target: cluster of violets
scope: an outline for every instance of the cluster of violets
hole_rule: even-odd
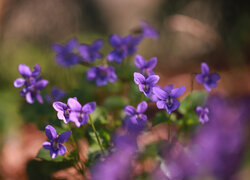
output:
[[[107,64],[113,62],[120,64],[127,57],[136,53],[138,44],[146,37],[150,37],[154,39],[158,38],[158,33],[147,22],[141,22],[140,33],[133,35],[129,35],[124,37],[114,34],[110,36],[109,43],[114,49],[107,54],[103,61],[103,65],[94,66],[94,62],[99,59],[104,59],[100,51],[104,45],[104,41],[99,39],[90,44],[80,44],[76,38],[70,39],[65,45],[55,44],[52,47],[56,54],[56,62],[63,67],[68,67],[79,64],[92,66],[87,70],[87,80],[95,82],[97,86],[104,86],[109,82],[114,83],[118,78],[115,72],[115,68]],[[93,176],[93,180],[106,179],[112,180],[129,178],[130,165],[137,151],[137,147],[136,138],[145,128],[148,118],[145,113],[148,107],[148,103],[146,101],[142,101],[135,107],[128,105],[124,107],[125,116],[123,122],[126,132],[123,136],[117,135],[114,141],[115,151],[104,158],[105,160],[95,164],[91,170],[94,171]],[[134,72],[134,82],[138,87],[139,91],[143,93],[147,97],[147,101],[155,103],[158,109],[164,109],[169,114],[178,109],[181,103],[177,100],[185,91],[185,86],[174,88],[174,85],[168,85],[163,88],[157,84],[160,78],[153,70],[157,64],[157,58],[153,57],[146,61],[142,55],[136,55],[134,59],[134,65],[138,68],[138,72]],[[59,101],[62,97],[67,96],[65,92],[53,86],[50,94],[45,96],[48,102],[53,103],[53,107],[57,112],[57,118],[67,124],[72,121],[77,128],[89,122],[90,114],[94,112],[96,108],[96,102],[89,102],[82,106],[76,97],[68,98],[66,104]],[[33,72],[29,67],[23,64],[19,64],[19,71],[23,78],[19,78],[15,80],[14,85],[16,88],[23,87],[20,93],[21,96],[25,96],[28,103],[34,103],[35,99],[40,103],[44,103],[41,94],[41,90],[47,86],[48,81],[41,78],[41,69],[39,65],[35,65]],[[44,149],[49,150],[51,158],[55,158],[59,155],[64,155],[67,150],[63,144],[68,140],[72,133],[71,131],[67,131],[58,135],[55,129],[50,125],[45,126],[45,134],[49,140],[43,143]],[[207,91],[217,87],[217,82],[220,78],[219,74],[209,72],[209,67],[204,61],[201,65],[201,73],[197,73],[195,78],[198,83],[203,84]],[[207,106],[203,107],[199,106],[195,108],[201,124],[210,121],[210,107]],[[173,173],[178,165],[181,170],[183,165],[179,165],[178,158],[167,165],[170,172],[176,176],[186,177],[186,174],[182,172],[176,175]],[[161,169],[163,176],[156,174],[157,177],[163,177],[163,179],[171,179],[169,173]],[[95,131],[94,125],[90,121],[94,131]]]
[[[106,61],[101,65],[93,66],[92,67],[93,63],[97,60],[105,58],[109,62],[114,62],[120,64],[125,58],[134,54],[137,50],[138,45],[143,39],[147,37],[155,39],[158,38],[158,32],[153,29],[147,22],[141,21],[140,32],[141,33],[133,35],[128,35],[124,37],[120,36],[121,35],[114,34],[109,37],[109,43],[114,49],[104,57],[103,56],[100,51],[104,45],[104,41],[100,39],[96,40],[91,44],[83,44],[78,42],[76,38],[71,39],[63,45],[59,44],[53,44],[52,48],[56,54],[56,62],[60,65],[64,67],[68,67],[79,64],[87,64],[92,66],[88,71],[87,72],[87,79],[90,81],[95,81],[97,86],[104,86],[109,82],[113,83],[117,80],[117,76],[115,72],[115,67],[108,65]]]

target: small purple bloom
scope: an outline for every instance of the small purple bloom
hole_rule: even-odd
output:
[[[79,54],[82,56],[83,60],[89,62],[93,62],[97,59],[101,59],[102,57],[101,53],[99,52],[101,48],[102,48],[104,43],[103,40],[100,39],[95,41],[94,40],[93,44],[89,45],[85,44],[80,44],[78,47]]]
[[[159,33],[151,26],[145,21],[141,21],[142,35],[144,37],[150,37],[154,39],[158,39],[159,35]]]
[[[69,98],[67,104],[67,105],[63,103],[58,101],[53,103],[53,108],[57,111],[57,115],[58,119],[62,120],[66,123],[68,123],[70,121],[69,117],[71,110],[69,106],[69,101],[71,98]],[[75,99],[77,102],[77,98],[75,96],[73,99]]]
[[[171,112],[176,110],[179,107],[180,103],[180,102],[175,99],[180,96],[184,93],[185,89],[185,86],[182,86],[178,88],[173,89],[173,88],[172,84],[171,86],[167,86],[163,91],[160,87],[155,87],[153,88],[153,92],[158,99],[156,103],[157,107],[160,109],[166,109],[166,110],[170,115],[171,113]]]
[[[96,108],[96,102],[90,102],[81,107],[81,104],[76,100],[78,99],[70,98],[68,100],[68,105],[71,110],[69,117],[70,121],[74,122],[77,127],[79,127],[84,124],[86,124],[89,118],[89,114],[93,112]]]
[[[52,102],[61,100],[66,94],[66,92],[56,87],[52,87],[51,90],[51,95],[47,94],[46,96],[46,100],[50,103],[52,103]]]
[[[56,55],[56,60],[58,64],[64,67],[67,67],[78,64],[81,59],[79,55],[74,52],[77,50],[78,44],[77,39],[73,38],[69,40],[65,45],[55,44],[52,45],[52,49],[55,51]]]
[[[142,101],[142,102],[138,104],[137,108],[133,108],[135,107],[129,105],[125,106],[124,110],[126,114],[125,121],[127,128],[129,132],[139,132],[144,129],[145,124],[147,120],[147,116],[144,114],[147,109],[148,105],[145,101]]]
[[[148,60],[150,61],[145,61],[145,59],[140,55],[136,55],[135,58],[135,66],[141,71],[139,72],[145,76],[153,75],[156,74],[152,71],[154,67],[155,67],[157,63],[157,59],[156,57],[152,57],[152,58]]]
[[[116,81],[117,77],[114,67],[110,66],[99,66],[97,67],[93,67],[88,70],[87,75],[87,80],[91,81],[95,80],[97,86],[103,86],[110,82],[112,83]]]
[[[133,163],[132,163],[135,159],[136,152],[137,148],[136,139],[134,136],[124,135],[126,136],[118,136],[114,139],[115,151],[111,153],[106,157],[104,161],[100,161],[98,162],[92,166],[91,171],[91,178],[94,180],[126,180],[131,179],[131,173],[133,170]]]
[[[107,60],[112,62],[114,61],[118,63],[121,63],[124,58],[128,55],[128,51],[127,46],[130,40],[130,37],[124,37],[124,38],[118,35],[114,35],[116,34],[110,36],[109,41],[112,46],[114,49],[114,50],[110,52],[107,56]]]
[[[43,103],[43,101],[40,91],[47,86],[48,82],[47,80],[41,79],[41,78],[40,74],[41,70],[40,66],[38,64],[34,66],[34,71],[31,71],[29,67],[23,64],[20,64],[19,67],[19,71],[23,78],[19,78],[14,81],[14,86],[17,88],[24,86],[24,88],[20,91],[20,95],[26,97],[26,101],[31,104],[34,103],[35,99],[37,99],[39,103]]]
[[[57,133],[55,129],[50,125],[48,125],[45,127],[45,131],[46,135],[50,141],[45,141],[43,144],[44,149],[48,150],[50,151],[50,155],[52,158],[52,159],[56,158],[59,153],[59,155],[63,155],[65,154],[67,149],[66,148],[62,143],[66,142],[70,136],[72,132],[73,131],[67,131],[59,135],[57,135]]]
[[[145,77],[141,74],[136,72],[134,74],[134,81],[138,86],[139,84],[139,90],[145,94],[145,96],[150,97],[152,92],[152,90],[155,85],[159,80],[159,76],[157,75],[151,75],[147,77]]]
[[[211,87],[216,88],[217,86],[217,81],[220,80],[220,76],[219,75],[215,73],[211,73],[210,75],[209,71],[209,67],[208,66],[204,61],[201,65],[201,73],[196,75],[196,77],[195,77],[198,83],[205,85],[203,86],[208,90],[206,91],[211,91]]]
[[[196,113],[197,113],[199,117],[199,121],[203,124],[209,121],[209,116],[208,118],[209,110],[207,107],[203,108],[201,106],[197,106],[199,107],[196,107]]]
[[[137,51],[137,47],[140,42],[141,42],[142,38],[139,36],[134,36],[128,35],[127,37],[128,41],[127,48],[128,55],[132,55]]]

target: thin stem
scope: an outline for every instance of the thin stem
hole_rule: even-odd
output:
[[[84,166],[81,161],[80,159],[79,150],[79,149],[76,138],[74,136],[72,132],[72,135],[70,136],[71,140],[75,147],[77,151],[77,157],[74,158],[74,161],[75,167],[78,171],[79,172],[84,176],[84,169],[83,165]],[[73,132],[71,128],[72,127],[68,126],[71,131]],[[78,161],[81,165],[81,166],[78,165]]]
[[[91,115],[89,115],[89,119],[94,132],[98,143],[100,147],[102,153],[104,156],[104,151],[102,146],[98,135],[97,136],[97,132],[92,120]]]
[[[171,114],[169,115],[168,124],[168,141],[171,142],[171,136],[170,138],[171,134]]]

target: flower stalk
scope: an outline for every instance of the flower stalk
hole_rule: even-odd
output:
[[[94,132],[99,146],[103,155],[104,155],[104,150],[102,145],[100,141],[100,139],[97,133],[96,129],[92,120],[91,115],[89,115],[89,119]]]

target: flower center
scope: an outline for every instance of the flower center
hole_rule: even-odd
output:
[[[60,149],[59,148],[59,144],[56,139],[54,142],[53,140],[52,147],[54,150]]]
[[[204,76],[204,81],[207,83],[211,82],[210,81],[210,79],[208,75]]]
[[[168,96],[168,98],[166,100],[166,104],[169,108],[170,107],[173,105],[174,101],[172,97]]]
[[[149,93],[149,85],[148,84],[144,84],[143,90],[147,93],[148,91]]]
[[[100,70],[99,73],[100,78],[104,79],[105,78],[107,77],[107,72],[103,70]]]

